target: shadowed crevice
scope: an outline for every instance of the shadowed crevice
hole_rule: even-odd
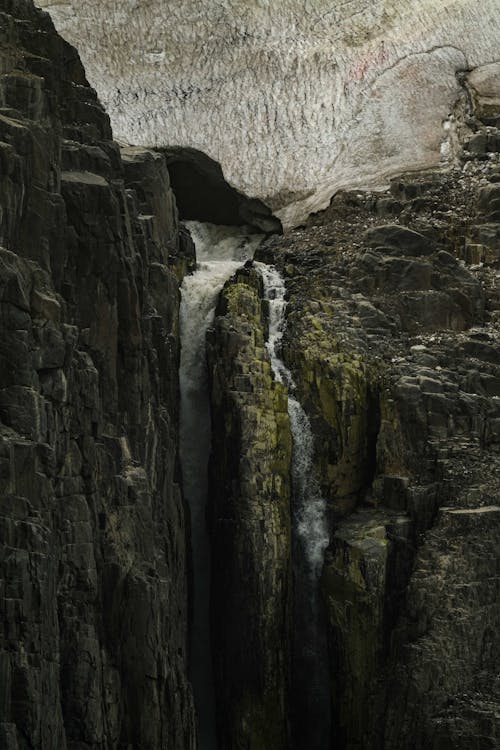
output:
[[[182,220],[195,220],[216,224],[241,226],[245,225],[260,232],[271,233],[282,233],[281,221],[274,216],[268,206],[258,199],[248,197],[238,191],[226,181],[220,164],[201,151],[186,147],[169,147],[158,149],[166,157],[173,190],[175,194],[180,216]]]

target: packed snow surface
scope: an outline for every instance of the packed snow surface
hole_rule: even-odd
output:
[[[265,199],[288,226],[302,220],[309,212],[325,206],[336,188],[384,185],[389,176],[403,170],[433,166],[450,154],[441,144],[446,136],[443,127],[463,92],[455,74],[499,60],[500,0],[287,0],[95,0],[37,0],[51,14],[59,31],[78,48],[91,81],[109,112],[116,137],[140,145],[188,145],[202,150],[221,163],[227,180],[247,194]]]

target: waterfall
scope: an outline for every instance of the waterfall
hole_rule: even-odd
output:
[[[191,676],[198,718],[199,750],[216,750],[215,712],[209,620],[210,580],[210,551],[206,521],[206,511],[208,480],[207,474],[211,435],[210,400],[205,345],[206,332],[212,322],[218,296],[225,282],[254,252],[261,239],[261,235],[250,235],[232,228],[189,222],[188,227],[195,243],[197,258],[196,273],[185,277],[181,289],[180,326],[181,340],[180,385],[181,398],[180,413],[180,457],[182,470],[184,495],[190,507],[193,580],[193,617],[191,635]]]
[[[293,443],[292,466],[294,542],[293,548],[294,592],[294,623],[292,692],[294,706],[292,712],[292,746],[298,750],[323,750],[330,746],[330,687],[325,622],[320,600],[319,583],[325,550],[329,542],[325,501],[322,497],[313,469],[314,440],[309,419],[295,395],[296,387],[290,371],[280,357],[280,349],[284,331],[286,306],[284,281],[275,267],[259,263],[254,263],[263,277],[264,295],[269,307],[269,332],[267,344],[275,379],[285,384],[288,390],[288,409]]]
[[[329,541],[326,517],[326,505],[314,475],[313,466],[314,441],[309,420],[299,401],[294,396],[296,388],[291,373],[279,355],[279,351],[284,331],[286,302],[285,297],[285,282],[275,267],[259,263],[254,263],[263,277],[265,299],[269,306],[269,332],[267,345],[275,378],[288,388],[288,409],[293,441],[293,453],[292,474],[295,502],[294,522],[297,534],[303,547],[311,578],[318,578],[322,567],[324,553]]]

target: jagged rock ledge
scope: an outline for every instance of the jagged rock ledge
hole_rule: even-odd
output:
[[[195,720],[186,666],[187,606],[186,523],[177,470],[178,374],[178,281],[186,267],[189,242],[180,236],[176,209],[164,156],[142,149],[120,149],[112,140],[109,120],[87,82],[76,51],[57,35],[48,16],[26,0],[0,0],[0,539],[1,618],[0,651],[0,745],[7,750],[97,747],[195,748]]]
[[[329,210],[312,218],[304,228],[267,241],[258,257],[277,263],[287,277],[288,303],[284,353],[316,435],[316,465],[331,515],[331,544],[326,556],[322,586],[328,615],[334,731],[341,748],[391,750],[453,747],[466,750],[479,744],[492,749],[498,745],[499,726],[498,639],[498,529],[500,381],[498,183],[500,175],[495,109],[478,110],[473,134],[464,141],[461,162],[450,174],[435,172],[399,176],[386,193],[341,193],[333,198]]]

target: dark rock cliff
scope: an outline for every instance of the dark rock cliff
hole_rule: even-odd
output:
[[[214,330],[210,333],[208,355],[211,378],[213,425],[210,519],[213,552],[212,627],[220,748],[271,748],[278,750],[288,747],[288,697],[290,649],[291,559],[290,484],[291,440],[285,387],[273,379],[269,357],[265,344],[265,312],[262,301],[262,283],[258,273],[242,270],[224,287],[216,314]]]
[[[0,0],[0,586],[1,593],[0,668],[0,746],[7,750],[85,748],[193,748],[194,722],[190,688],[186,678],[187,589],[185,515],[178,483],[177,459],[178,403],[178,279],[184,268],[176,210],[164,157],[143,149],[120,149],[112,140],[108,119],[87,82],[76,52],[57,35],[48,16],[28,2]]]
[[[0,0],[0,745],[7,750],[188,750],[195,747],[195,719],[187,673],[188,580],[186,515],[179,486],[178,449],[179,281],[193,265],[193,244],[180,226],[164,154],[114,144],[107,117],[87,83],[77,53],[56,34],[48,17],[26,0]],[[259,256],[278,265],[286,279],[288,303],[283,353],[315,435],[315,472],[327,505],[330,540],[320,582],[328,653],[333,747],[345,750],[494,750],[499,747],[500,375],[500,171],[498,113],[492,104],[485,115],[478,110],[459,162],[450,171],[401,175],[385,193],[342,193],[301,229],[267,241]],[[274,381],[265,342],[267,323],[260,276],[250,265],[236,274],[222,292],[208,346],[213,421],[209,521],[213,548],[212,633],[220,747],[226,750],[303,750],[297,734],[309,676],[293,670],[298,648],[290,430],[285,387]]]
[[[332,707],[337,747],[353,749],[496,748],[500,740],[498,663],[500,614],[499,599],[500,380],[498,183],[500,172],[495,128],[478,121],[457,165],[451,171],[400,176],[386,194],[348,193],[337,195],[327,211],[311,219],[305,228],[269,242],[260,255],[279,264],[286,276],[289,299],[284,354],[291,367],[316,437],[316,469],[329,507],[331,539],[324,566],[322,588],[327,609]]]
[[[315,470],[328,504],[330,539],[320,586],[326,611],[333,727],[332,747],[354,750],[495,749],[500,741],[498,660],[499,642],[500,485],[499,434],[500,405],[499,162],[495,127],[471,118],[475,131],[464,145],[460,163],[448,171],[401,175],[386,193],[346,193],[337,195],[327,211],[311,219],[305,227],[270,240],[258,251],[258,258],[277,264],[287,279],[288,308],[283,354],[294,375],[298,395],[311,420],[316,442]],[[214,580],[214,620],[224,612],[223,644],[234,644],[222,675],[234,685],[246,683],[249,665],[236,659],[264,658],[262,650],[246,651],[246,623],[277,652],[298,626],[291,607],[279,633],[267,630],[266,612],[249,592],[262,581],[272,581],[283,565],[269,554],[275,542],[262,531],[257,557],[247,551],[253,527],[263,513],[237,489],[248,475],[261,482],[273,473],[252,451],[248,420],[237,405],[239,398],[259,409],[261,357],[252,347],[251,324],[259,309],[254,299],[251,309],[238,276],[224,290],[224,316],[217,319],[212,357],[214,377],[216,508],[236,533],[226,531],[231,545],[214,535],[218,579]],[[289,747],[304,748],[293,729],[305,720],[305,698],[301,717],[300,691],[305,697],[312,674],[295,686]],[[274,748],[248,724],[223,747]],[[222,703],[228,716],[236,705],[234,686]],[[275,455],[275,431],[265,436],[269,461]],[[271,586],[270,601],[279,603],[283,588]],[[254,707],[264,699],[266,682],[261,684]]]

